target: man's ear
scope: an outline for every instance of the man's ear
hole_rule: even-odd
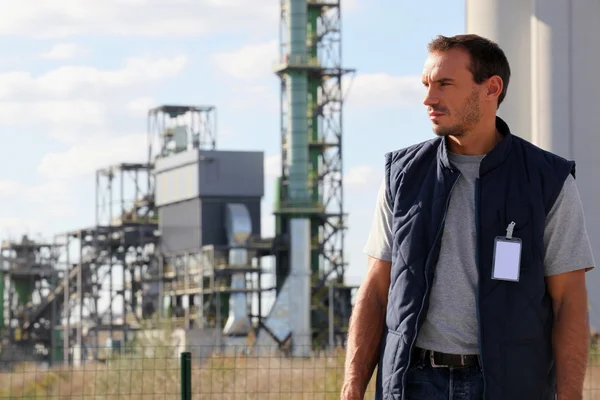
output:
[[[487,80],[487,91],[486,96],[489,100],[493,100],[497,101],[502,92],[504,87],[502,79],[498,75],[494,75]]]

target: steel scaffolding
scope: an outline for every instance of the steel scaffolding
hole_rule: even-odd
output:
[[[301,216],[310,217],[312,244],[312,321],[313,343],[326,343],[330,298],[334,299],[336,337],[338,341],[344,341],[350,310],[352,288],[344,285],[344,274],[346,267],[344,248],[344,237],[346,216],[343,201],[343,174],[342,151],[344,94],[342,88],[342,79],[355,70],[342,67],[342,55],[341,10],[339,1],[307,1],[306,56],[290,55],[291,44],[289,35],[290,1],[281,0],[280,45],[280,63],[275,70],[281,80],[281,133],[282,163],[275,214],[277,235],[285,237],[289,234],[288,223],[291,218]],[[287,148],[290,136],[290,82],[291,76],[305,76],[307,83],[307,127],[309,168],[309,203],[302,205],[289,201],[291,155]],[[277,254],[277,286],[279,290],[289,273],[289,249]],[[335,289],[333,294],[329,293],[329,286]]]

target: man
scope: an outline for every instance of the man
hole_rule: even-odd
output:
[[[495,115],[506,94],[511,70],[503,52],[495,43],[473,34],[450,37],[440,36],[431,42],[422,77],[426,93],[424,101],[437,138],[386,154],[385,175],[378,198],[374,221],[365,250],[369,258],[369,270],[357,296],[348,339],[345,378],[341,398],[345,400],[362,399],[376,365],[377,369],[376,399],[430,400],[447,399],[531,400],[538,399],[581,400],[588,353],[589,335],[585,271],[593,268],[594,263],[576,183],[574,163],[538,148],[511,133],[506,122]]]

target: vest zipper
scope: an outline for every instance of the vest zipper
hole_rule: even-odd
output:
[[[478,276],[477,292],[476,297],[476,304],[478,327],[478,339],[479,355],[483,378],[483,397],[485,400],[486,388],[486,384],[484,368],[483,357],[482,335],[481,330],[481,322],[480,299],[480,283],[481,277]],[[475,178],[475,210],[476,248],[476,264],[479,276],[481,274],[479,262],[480,236],[479,234],[480,230],[480,217],[479,213],[480,201],[480,178]]]
[[[424,307],[425,301],[428,296],[430,288],[429,286],[428,275],[432,253],[441,237],[452,193],[461,175],[460,173],[459,173],[453,184],[447,197],[443,217],[437,231],[435,241],[430,249],[426,260],[424,273],[426,286],[425,294],[422,300],[420,309],[415,324],[415,333],[410,346],[407,366],[411,364],[413,351],[419,331],[419,321]],[[402,399],[406,398],[404,394],[406,386],[406,369],[402,377]]]

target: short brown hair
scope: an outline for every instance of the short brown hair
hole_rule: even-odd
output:
[[[428,50],[430,53],[437,52],[443,52],[457,47],[465,49],[470,55],[471,59],[470,70],[476,83],[480,84],[491,77],[495,75],[499,76],[503,82],[503,89],[498,98],[498,108],[506,96],[511,73],[509,63],[502,49],[494,42],[486,38],[473,34],[463,34],[450,37],[440,35],[433,39],[428,45]]]

